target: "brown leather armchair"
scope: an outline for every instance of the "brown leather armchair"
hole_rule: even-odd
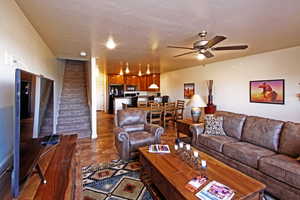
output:
[[[156,144],[160,143],[160,136],[163,134],[164,130],[163,128],[157,125],[149,124],[147,122],[147,112],[140,110],[132,110],[126,109],[128,110],[118,110],[116,118],[116,124],[117,128],[114,129],[115,139],[115,145],[119,153],[122,160],[127,160],[132,159],[136,156],[138,152],[138,148],[152,144]]]

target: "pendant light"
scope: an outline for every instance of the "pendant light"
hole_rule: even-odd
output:
[[[141,64],[139,64],[139,69],[138,76],[142,76],[141,68]]]
[[[154,83],[154,78],[156,75],[154,73],[154,66],[153,69],[153,80],[152,78],[153,82],[149,87],[149,89],[159,89],[158,85]]]
[[[125,73],[128,74],[130,72],[129,67],[129,65],[127,61],[126,66]]]
[[[121,66],[120,73],[119,73],[121,76],[124,75],[122,67]]]
[[[150,71],[150,66],[151,65],[147,64],[147,69],[146,74],[150,75],[148,74],[152,73]]]

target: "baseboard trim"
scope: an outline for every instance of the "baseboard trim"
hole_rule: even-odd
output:
[[[2,176],[3,172],[7,171],[10,167],[11,169],[13,165],[13,153],[11,153],[5,157],[0,163],[0,177]]]

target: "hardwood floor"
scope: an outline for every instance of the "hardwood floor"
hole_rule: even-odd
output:
[[[77,162],[76,169],[76,184],[75,199],[81,199],[81,193],[82,189],[81,180],[81,168],[88,165],[106,162],[109,162],[114,159],[119,159],[117,151],[114,144],[114,137],[113,133],[114,123],[114,116],[103,112],[97,112],[97,125],[98,139],[93,140],[86,138],[82,139],[78,139],[77,144],[76,156]],[[40,182],[39,178],[37,174],[33,174],[30,178],[22,191],[19,199],[25,200],[29,200],[33,199],[37,191]],[[166,129],[165,133],[162,137],[162,143],[175,140],[176,133],[174,125],[171,121]],[[43,172],[49,167],[49,164],[51,155],[50,151],[49,156],[45,156],[40,162]]]

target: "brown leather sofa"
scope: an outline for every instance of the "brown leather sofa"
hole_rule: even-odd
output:
[[[117,128],[114,129],[115,139],[115,145],[119,153],[122,160],[127,160],[135,158],[137,155],[138,151],[137,151],[139,147],[146,146],[152,144],[156,144],[160,143],[160,136],[164,133],[164,129],[160,126],[147,123],[147,112],[140,110],[131,110],[125,109],[127,110],[117,110],[116,123]]]
[[[192,144],[198,149],[211,155],[230,166],[262,182],[267,186],[266,191],[270,193],[274,196],[280,199],[295,200],[300,198],[300,161],[297,159],[300,155],[300,123],[286,122],[259,117],[250,116],[222,111],[217,111],[216,116],[223,116],[223,126],[226,136],[210,136],[202,134],[205,128],[198,126],[191,126],[190,129],[193,134]]]

